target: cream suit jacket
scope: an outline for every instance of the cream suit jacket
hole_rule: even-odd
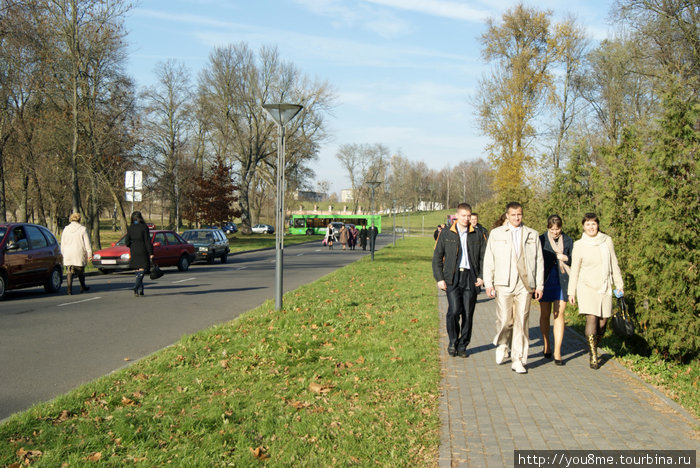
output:
[[[497,286],[515,287],[509,284],[512,272],[510,268],[517,268],[511,260],[512,242],[512,236],[510,223],[490,231],[484,259],[483,283],[486,288]],[[521,255],[525,255],[525,260],[529,289],[542,290],[544,286],[544,269],[543,256],[538,232],[522,224],[521,238],[523,249]],[[517,279],[517,274],[512,275]]]

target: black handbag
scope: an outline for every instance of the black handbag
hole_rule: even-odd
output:
[[[628,338],[634,335],[634,324],[623,296],[617,299],[618,307],[611,319],[613,331],[622,338]]]
[[[151,267],[150,273],[150,277],[152,280],[156,280],[164,275],[164,273],[156,263],[153,263]]]

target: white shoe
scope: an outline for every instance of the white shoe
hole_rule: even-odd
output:
[[[512,366],[512,370],[517,373],[520,374],[526,374],[527,372],[526,368],[523,365],[520,360],[517,360],[513,362]]]
[[[500,365],[501,364],[503,363],[508,355],[508,350],[506,345],[502,344],[497,347],[496,352],[496,363]]]

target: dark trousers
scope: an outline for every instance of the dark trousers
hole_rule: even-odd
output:
[[[137,270],[136,273],[136,277],[135,281],[134,290],[137,293],[143,293],[144,289],[143,282],[145,271],[143,270]]]
[[[478,291],[475,285],[476,279],[471,269],[462,272],[458,271],[456,273],[455,283],[451,285],[447,285],[446,295],[448,303],[448,307],[446,317],[446,326],[450,345],[454,344],[457,349],[466,349],[471,339],[473,318]]]

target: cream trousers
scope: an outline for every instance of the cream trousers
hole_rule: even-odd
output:
[[[531,302],[531,296],[519,278],[516,286],[512,291],[510,287],[500,286],[495,286],[496,294],[496,328],[497,332],[493,342],[495,346],[504,345],[510,347],[512,362],[519,360],[526,365],[529,348],[529,313]]]

